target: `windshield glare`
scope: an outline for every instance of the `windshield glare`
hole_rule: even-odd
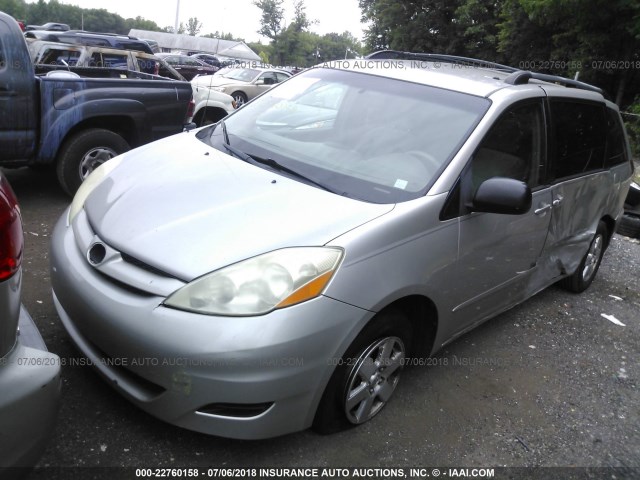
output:
[[[489,101],[483,98],[413,83],[350,71],[315,68],[294,77],[269,91],[225,120],[230,143],[250,155],[272,159],[345,196],[376,203],[394,203],[421,197],[458,150],[489,107]],[[221,144],[220,129],[215,129],[208,141],[218,149]]]
[[[245,82],[251,82],[260,72],[259,70],[249,69],[232,69],[232,70],[221,75],[227,78],[237,80]]]

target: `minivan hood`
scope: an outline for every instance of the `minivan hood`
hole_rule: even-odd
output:
[[[94,190],[85,202],[85,210],[94,232],[110,246],[143,262],[186,281],[247,258],[284,247],[323,245],[341,234],[392,210],[394,206],[367,203],[331,193],[250,164],[221,152],[198,140],[193,133],[183,133],[153,143],[125,154],[120,165]]]

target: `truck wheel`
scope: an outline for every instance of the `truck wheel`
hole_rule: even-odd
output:
[[[340,360],[324,392],[314,419],[313,429],[322,434],[333,433],[368,421],[381,411],[390,399],[399,381],[400,374],[410,347],[411,337],[411,324],[402,311],[391,309],[380,313],[368,324],[354,341]]]
[[[106,161],[130,149],[128,143],[118,134],[105,129],[94,128],[81,131],[69,137],[62,146],[57,161],[57,175],[60,184],[67,194],[74,195],[84,179],[99,166]]]

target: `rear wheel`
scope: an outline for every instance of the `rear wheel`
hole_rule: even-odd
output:
[[[95,128],[84,130],[73,135],[64,142],[59,154],[57,164],[57,174],[60,185],[70,195],[74,195],[84,179],[103,163],[116,156],[129,150],[129,144],[118,134],[108,130]]]
[[[592,240],[588,250],[574,274],[562,280],[561,285],[566,289],[575,293],[581,293],[589,287],[595,277],[601,263],[602,257],[606,248],[606,244],[608,239],[608,230],[606,224],[601,221]]]
[[[326,434],[331,433],[364,423],[378,414],[389,401],[398,384],[402,368],[410,347],[411,335],[411,324],[401,311],[394,309],[379,313],[353,342],[339,362],[326,388],[315,416],[313,428],[320,433]]]

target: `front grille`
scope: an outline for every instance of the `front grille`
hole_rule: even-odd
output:
[[[165,272],[157,268],[147,264],[136,258],[130,255],[120,251],[121,256],[124,261],[133,265],[156,275],[162,276],[170,278],[176,278],[176,277]]]

